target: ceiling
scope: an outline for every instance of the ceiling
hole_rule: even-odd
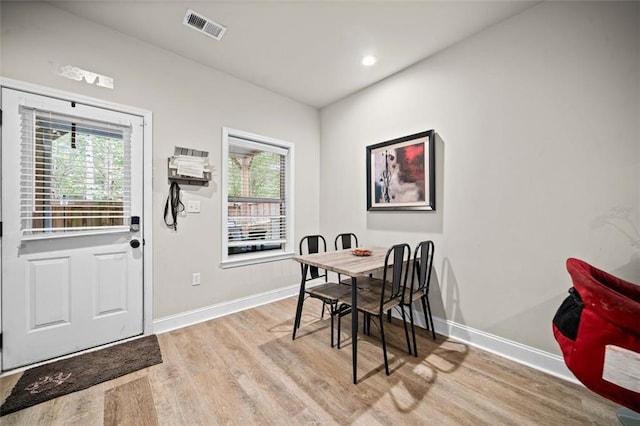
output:
[[[369,2],[355,1],[290,1],[282,2],[260,1],[230,1],[226,2],[177,0],[153,1],[96,1],[92,0],[64,1],[53,0],[49,3],[69,12],[162,48],[192,60],[314,107],[321,108],[404,69],[463,39],[535,5],[536,1],[420,1],[416,2],[384,1]],[[222,39],[217,41],[182,24],[188,8],[228,28]],[[375,55],[379,60],[373,67],[364,67],[359,62],[364,55]]]

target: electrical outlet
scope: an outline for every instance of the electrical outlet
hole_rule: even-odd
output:
[[[191,200],[187,202],[187,212],[190,213],[200,213],[200,201],[195,200]]]
[[[199,273],[193,273],[192,276],[192,285],[194,286],[196,286],[200,285],[201,281],[201,274]]]

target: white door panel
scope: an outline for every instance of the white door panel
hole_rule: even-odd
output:
[[[29,319],[28,332],[45,329],[69,323],[70,317],[70,290],[69,257],[61,257],[63,258],[31,259],[26,261],[27,273],[26,282],[28,283],[27,290],[25,311]]]
[[[130,156],[130,179],[123,191],[126,195],[121,208],[134,216],[142,217],[143,186],[142,182],[143,146],[141,117],[94,107],[3,88],[2,93],[3,122],[2,129],[2,330],[3,336],[2,369],[6,370],[137,335],[143,332],[143,244],[134,249],[129,243],[133,239],[142,240],[143,222],[137,232],[126,232],[129,217],[115,230],[90,229],[86,224],[65,232],[54,230],[33,235],[24,236],[24,207],[21,215],[21,196],[24,197],[24,168],[21,172],[21,120],[20,105],[69,117],[124,126],[131,131]],[[55,203],[46,194],[46,203]],[[89,198],[83,203],[93,203],[94,198]],[[31,180],[43,179],[39,175]]]
[[[93,291],[94,301],[94,317],[98,317],[123,313],[128,310],[128,299],[126,290],[128,286],[127,259],[128,250],[125,251],[96,254],[94,258],[94,265],[95,269],[94,274],[95,279],[93,282],[94,287]]]

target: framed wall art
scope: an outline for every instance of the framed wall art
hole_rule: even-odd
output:
[[[366,168],[367,172],[367,211],[402,210],[424,210],[431,211],[435,210],[435,130],[427,131],[367,146]]]

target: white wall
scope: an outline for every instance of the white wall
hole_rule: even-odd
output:
[[[599,267],[640,283],[640,246],[632,246],[632,238],[638,238],[640,201],[640,2],[608,3],[545,2],[435,55],[421,63],[321,111],[321,232],[328,236],[347,231],[356,232],[366,246],[433,239],[436,244],[437,287],[431,296],[436,316],[556,354],[560,353],[551,333],[551,318],[572,284],[564,266],[567,257],[579,257]],[[432,128],[438,132],[437,155],[437,211],[428,213],[366,213],[365,146]],[[614,226],[618,225],[633,237],[629,238]],[[619,217],[627,211],[629,222]]]
[[[24,2],[1,2],[0,6],[2,18],[0,53],[0,75],[5,77],[147,109],[153,111],[153,189],[153,223],[154,241],[154,317],[159,318],[291,285],[299,281],[299,267],[290,260],[225,270],[219,267],[221,243],[221,182],[220,178],[221,128],[225,126],[296,143],[296,182],[295,229],[297,236],[317,231],[319,224],[319,115],[317,110],[219,72],[42,3]],[[183,186],[185,200],[201,200],[201,213],[179,218],[177,233],[167,228],[163,221],[163,210],[168,191],[166,162],[176,145],[209,151],[216,171],[210,187]],[[111,90],[59,77],[52,72],[50,62],[73,66],[114,77],[115,89]],[[190,286],[192,272],[201,272],[202,284],[197,287]]]
[[[292,260],[226,270],[220,270],[220,127],[227,126],[296,143],[296,237],[319,230],[327,236],[354,230],[365,245],[385,245],[404,240],[413,244],[428,237],[436,242],[436,276],[438,285],[432,296],[437,316],[558,354],[550,329],[551,318],[570,285],[563,263],[568,256],[580,257],[600,267],[640,281],[639,250],[631,244],[640,214],[640,12],[638,3],[544,3],[456,45],[403,72],[321,111],[321,130],[316,110],[39,2],[1,2],[0,75],[11,78],[151,110],[154,114],[153,226],[155,242],[154,317],[159,318],[296,283],[299,272]],[[440,133],[437,148],[437,211],[432,213],[367,213],[365,193],[365,146],[431,128]],[[168,187],[165,162],[176,144],[210,151],[216,168],[213,184],[207,188],[185,187],[185,200],[201,200],[203,213],[179,219],[178,233],[164,227],[162,213]],[[114,91],[64,79],[51,73],[50,61],[73,65],[116,78]],[[190,286],[191,272],[202,272],[202,286]],[[630,223],[614,215],[620,207],[630,209]]]

